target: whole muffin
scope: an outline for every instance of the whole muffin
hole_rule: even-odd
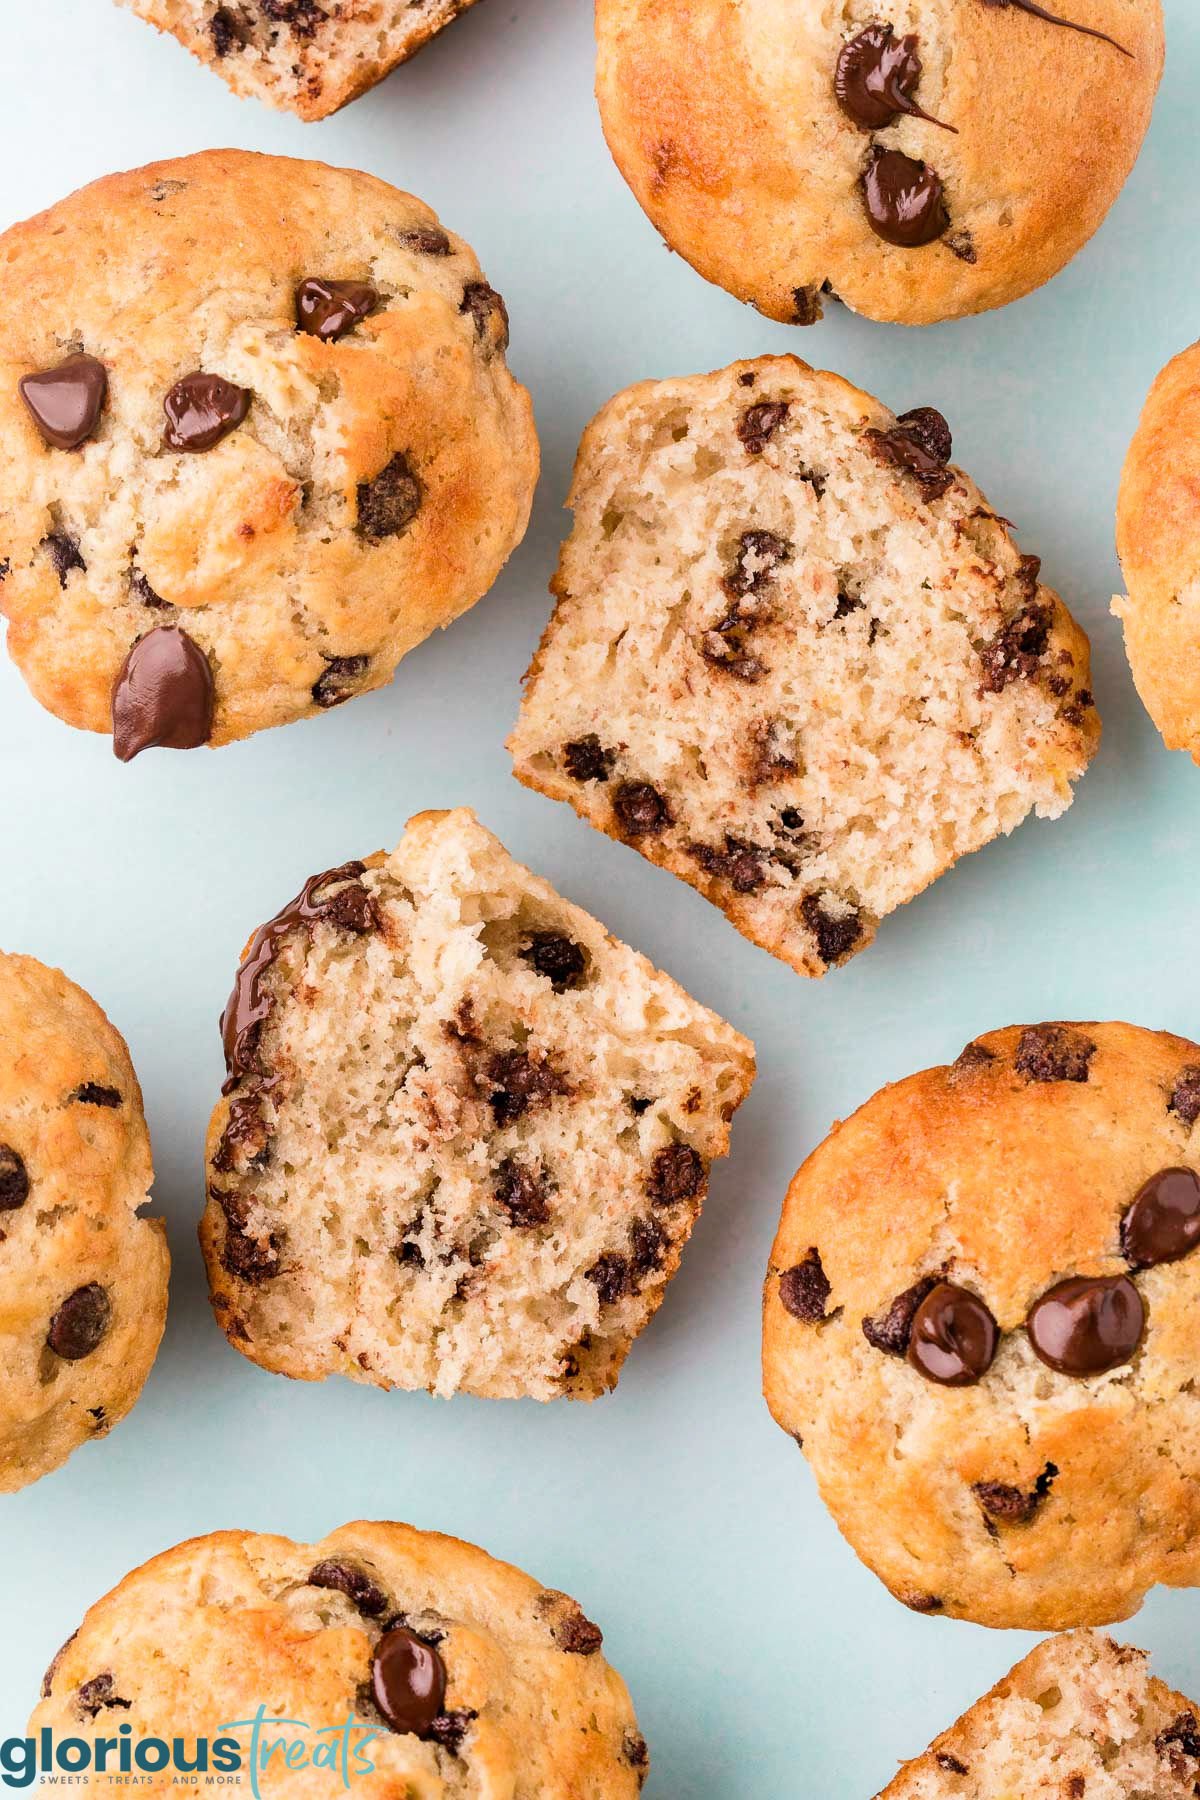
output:
[[[165,1324],[169,1258],[162,1221],[139,1218],[153,1176],[140,1090],[125,1044],[96,1003],[62,974],[28,957],[0,953],[0,1348],[0,1491],[15,1491],[57,1467],[82,1443],[106,1434],[134,1406],[153,1363]]]
[[[707,278],[781,322],[813,323],[829,295],[872,319],[917,324],[973,313],[1017,299],[1051,278],[1096,231],[1132,168],[1149,120],[1164,58],[1160,0],[1057,0],[1048,8],[1020,0],[904,0],[883,9],[862,0],[843,6],[796,6],[777,0],[597,0],[598,94],[608,145],[633,192],[666,241]]]
[[[214,151],[99,181],[0,238],[0,275],[12,293],[38,295],[38,304],[12,308],[0,343],[0,609],[9,617],[8,648],[38,700],[73,726],[112,734],[124,761],[150,745],[220,744],[330,707],[387,681],[405,652],[484,595],[525,530],[538,461],[528,396],[506,369],[507,313],[467,246],[445,232],[424,204],[363,173],[239,151]]]
[[[696,887],[750,939],[806,976],[819,976],[866,947],[885,915],[912,899],[955,862],[1035,814],[1053,819],[1065,811],[1101,735],[1090,689],[1088,640],[975,483],[951,463],[951,428],[933,407],[900,414],[838,377],[786,356],[750,359],[713,374],[643,382],[614,397],[585,430],[569,500],[575,518],[552,585],[557,604],[531,666],[511,748],[517,777]]]
[[[765,1395],[778,1424],[801,1440],[826,1503],[853,1548],[907,1606],[991,1625],[1041,1630],[1103,1623],[1131,1615],[1153,1584],[1200,1584],[1200,1410],[1194,1390],[1200,1291],[1200,1047],[1177,1037],[1124,1024],[1050,1024],[996,1031],[969,1045],[954,1064],[915,1075],[881,1091],[822,1143],[789,1188],[764,1290]]]
[[[513,859],[468,809],[417,816],[395,851],[319,875],[249,942],[223,1021],[228,1080],[209,1127],[209,1199],[201,1230],[216,1316],[236,1348],[265,1368],[310,1381],[336,1373],[379,1386],[487,1396],[591,1399],[613,1387],[631,1343],[661,1304],[703,1204],[710,1162],[728,1151],[731,1119],[754,1079],[754,1049],[741,1035]]]
[[[1088,1800],[1186,1800],[1200,1791],[1200,1721],[1194,1704],[1148,1673],[1146,1654],[1089,1631],[1077,1631],[1041,1642],[920,1756],[906,1765],[876,1800]]]
[[[274,1757],[267,1792],[281,1800],[341,1792],[342,1776],[309,1766],[321,1732],[340,1745],[348,1718],[352,1791],[368,1800],[467,1800],[478,1795],[527,1800],[634,1800],[648,1770],[648,1756],[625,1684],[601,1654],[602,1633],[571,1599],[465,1542],[400,1524],[357,1522],[312,1545],[242,1531],[223,1531],[183,1543],[145,1563],[93,1606],[48,1670],[28,1731],[51,1730],[92,1741],[131,1726],[133,1739],[183,1740],[194,1769],[197,1739],[238,1739],[244,1748],[239,1790],[249,1782],[249,1734],[217,1728],[225,1721],[249,1721],[264,1704],[268,1717],[304,1723],[285,1734],[306,1759]],[[170,1794],[177,1774],[171,1768],[138,1778],[143,1793]]]
[[[1118,500],[1117,545],[1128,594],[1113,601],[1113,612],[1123,622],[1126,650],[1138,692],[1168,748],[1186,750],[1200,763],[1200,347],[1198,343],[1176,357],[1159,375],[1150,392],[1124,466]]]

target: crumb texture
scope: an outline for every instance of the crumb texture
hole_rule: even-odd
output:
[[[631,1342],[657,1307],[701,1207],[711,1161],[727,1151],[730,1122],[754,1075],[750,1043],[513,860],[468,811],[418,816],[395,852],[336,872],[313,890],[312,917],[279,935],[258,989],[261,1017],[235,1047],[234,1078],[209,1128],[210,1199],[202,1232],[217,1315],[235,1346],[267,1367],[311,1380],[337,1372],[382,1386],[498,1396],[591,1397],[611,1387]]]
[[[1086,639],[972,482],[949,463],[950,430],[932,408],[897,417],[845,382],[784,356],[743,363],[713,375],[642,384],[616,397],[586,431],[570,500],[575,517],[554,585],[558,603],[531,669],[511,748],[520,780],[570,804],[585,818],[685,879],[725,910],[744,935],[810,976],[864,947],[884,915],[913,897],[956,860],[1034,813],[1053,818],[1063,811],[1098,739]]]

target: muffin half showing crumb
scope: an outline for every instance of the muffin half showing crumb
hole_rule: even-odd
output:
[[[511,747],[519,780],[573,806],[585,819],[696,886],[749,938],[805,975],[816,976],[866,946],[883,916],[914,897],[957,859],[1036,813],[1057,818],[1099,741],[1086,638],[973,482],[950,463],[951,431],[932,407],[896,415],[845,381],[787,356],[758,358],[710,375],[642,383],[611,400],[585,432],[569,502],[576,517],[553,584],[558,604],[534,659]]]
[[[512,858],[467,809],[418,815],[395,851],[312,878],[300,896],[251,939],[223,1022],[229,1080],[208,1132],[209,1199],[201,1230],[216,1316],[235,1347],[266,1368],[307,1380],[338,1373],[375,1385],[500,1397],[592,1398],[612,1387],[631,1343],[658,1307],[700,1210],[712,1159],[727,1153],[731,1120],[754,1079],[753,1045]]]

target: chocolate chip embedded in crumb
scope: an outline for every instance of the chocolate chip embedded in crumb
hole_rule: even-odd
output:
[[[505,1158],[498,1167],[493,1188],[493,1195],[497,1203],[507,1214],[512,1224],[519,1227],[531,1227],[547,1223],[551,1217],[547,1201],[545,1176],[541,1170],[535,1170],[513,1158]]]
[[[670,823],[670,815],[667,803],[661,793],[648,782],[627,782],[620,783],[613,795],[613,811],[624,836],[633,839],[656,835]]]
[[[571,779],[581,782],[607,782],[616,760],[616,751],[603,746],[598,736],[590,734],[583,738],[567,743],[563,749],[564,766]]]
[[[255,1093],[236,1096],[231,1102],[225,1127],[212,1158],[212,1167],[221,1172],[251,1168],[262,1169],[269,1160],[269,1134],[266,1118],[261,1101]]]
[[[112,1317],[112,1304],[106,1289],[98,1283],[89,1283],[75,1290],[61,1303],[51,1319],[46,1338],[48,1348],[65,1361],[80,1361],[94,1353],[108,1332]]]
[[[731,571],[721,583],[724,591],[731,599],[760,593],[771,581],[777,568],[791,560],[794,548],[791,542],[768,530],[748,530],[741,535]]]
[[[509,318],[503,298],[486,282],[471,283],[465,288],[459,310],[473,317],[477,338],[486,339],[493,330],[492,320],[499,321],[494,329],[495,347],[502,353],[509,347]]]
[[[825,1273],[818,1250],[813,1246],[800,1263],[781,1273],[778,1282],[779,1298],[786,1311],[801,1322],[813,1324],[823,1321],[827,1316],[827,1304],[831,1294],[831,1285]]]
[[[281,1239],[275,1232],[250,1228],[251,1201],[234,1191],[227,1192],[213,1189],[210,1196],[220,1207],[226,1219],[226,1229],[220,1255],[222,1266],[234,1277],[248,1283],[256,1283],[279,1273]]]
[[[530,1108],[546,1104],[553,1098],[568,1093],[568,1085],[562,1075],[546,1060],[537,1060],[525,1049],[493,1053],[486,1066],[486,1076],[493,1089],[489,1100],[498,1126],[507,1126],[523,1116]]]
[[[77,1103],[107,1109],[118,1109],[122,1104],[122,1096],[118,1089],[87,1081],[74,1091],[70,1098]]]
[[[431,1723],[426,1735],[448,1753],[455,1756],[459,1755],[468,1729],[479,1716],[477,1711],[472,1709],[458,1709],[453,1711],[440,1713]]]
[[[727,834],[724,849],[702,844],[688,845],[688,852],[711,877],[728,882],[739,895],[758,892],[768,881],[772,852]]]
[[[171,603],[162,598],[153,588],[143,572],[136,568],[131,568],[129,575],[129,591],[130,599],[137,604],[156,610],[170,609]]]
[[[567,1596],[547,1591],[537,1601],[538,1610],[551,1619],[551,1636],[558,1647],[566,1653],[588,1656],[597,1653],[602,1646],[603,1635],[599,1627],[586,1617],[579,1606]]]
[[[997,1061],[996,1053],[982,1044],[974,1041],[965,1046],[951,1067],[950,1074],[986,1066]]]
[[[661,1147],[653,1158],[647,1184],[647,1192],[655,1205],[672,1205],[694,1198],[703,1192],[707,1176],[704,1160],[692,1146],[678,1142]]]
[[[952,451],[952,434],[944,416],[932,407],[921,407],[900,415],[895,425],[887,430],[870,429],[863,434],[864,440],[878,457],[913,477],[922,489],[926,499],[933,500],[944,494],[954,482],[954,472],[947,467]]]
[[[736,435],[750,456],[760,454],[787,417],[790,409],[789,402],[760,402],[744,410],[737,424]]]
[[[46,552],[59,582],[60,588],[66,589],[69,576],[75,570],[86,571],[86,563],[80,551],[77,541],[66,533],[61,531],[51,533],[41,540],[41,548]]]
[[[957,259],[968,265],[975,265],[978,260],[978,251],[972,234],[967,229],[960,229],[943,235],[942,243]]]
[[[1055,1023],[1026,1028],[1021,1034],[1015,1060],[1016,1069],[1031,1081],[1039,1083],[1069,1082],[1082,1083],[1088,1081],[1090,1060],[1096,1051],[1097,1045],[1081,1032]]]
[[[1200,1116],[1200,1064],[1190,1064],[1181,1069],[1176,1079],[1167,1108],[1189,1126],[1193,1125]]]
[[[969,1772],[969,1766],[953,1755],[947,1752],[937,1752],[935,1758],[938,1765],[945,1772],[965,1777]]]
[[[793,291],[793,306],[792,323],[801,326],[810,326],[820,321],[823,316],[823,310],[821,289],[819,285],[797,287]]]
[[[1200,1723],[1194,1713],[1186,1711],[1179,1714],[1171,1724],[1158,1733],[1155,1739],[1155,1749],[1159,1757],[1167,1762],[1173,1774],[1180,1780],[1194,1780],[1197,1772],[1194,1765],[1200,1761]]]
[[[330,709],[344,703],[358,691],[360,679],[369,667],[371,659],[365,654],[325,658],[326,668],[313,685],[311,691],[313,701],[322,709]]]
[[[443,257],[451,254],[452,246],[449,236],[437,226],[420,225],[396,231],[398,242],[405,248],[415,254]]]
[[[117,1691],[113,1675],[109,1672],[104,1672],[83,1683],[76,1694],[76,1703],[79,1711],[84,1717],[94,1718],[103,1710],[130,1710],[132,1702],[120,1696]]]
[[[973,1484],[972,1491],[988,1520],[995,1524],[1012,1525],[1026,1524],[1030,1522],[1049,1493],[1059,1470],[1054,1463],[1048,1462],[1030,1490],[1025,1490],[1011,1484],[993,1481],[985,1481]]]
[[[662,1265],[669,1240],[666,1234],[654,1218],[637,1218],[632,1221],[629,1231],[630,1256],[635,1277],[643,1278],[658,1270]]]
[[[557,994],[580,985],[586,972],[587,960],[583,948],[564,933],[549,931],[538,931],[530,934],[528,942],[519,952],[521,958],[539,975],[548,980]]]
[[[220,6],[209,23],[209,32],[215,56],[219,59],[223,59],[235,50],[245,48],[248,38],[246,27],[230,10]]]
[[[1014,681],[1032,679],[1037,675],[1048,645],[1053,618],[1052,606],[1033,602],[1023,607],[979,653],[984,672],[983,689],[998,694]]]
[[[365,935],[378,929],[380,920],[371,894],[358,881],[339,888],[319,904],[319,916],[322,921],[356,935]]]
[[[628,1258],[616,1252],[606,1252],[600,1256],[594,1264],[585,1271],[586,1278],[596,1287],[601,1304],[613,1305],[630,1293],[631,1273]]]
[[[931,1275],[923,1278],[895,1298],[883,1313],[862,1319],[862,1328],[865,1339],[876,1349],[887,1354],[903,1357],[907,1353],[914,1318],[918,1308],[941,1279],[942,1275]]]
[[[397,453],[377,475],[357,486],[357,533],[374,544],[404,531],[419,513],[423,499],[423,488],[404,453]]]
[[[940,1613],[944,1608],[944,1599],[934,1594],[917,1590],[906,1590],[897,1595],[902,1604],[911,1610],[926,1615]]]
[[[648,1747],[645,1740],[639,1733],[627,1730],[624,1735],[622,1745],[622,1757],[628,1765],[638,1771],[649,1772],[649,1758]],[[644,1773],[642,1779],[644,1783]]]
[[[20,1208],[28,1198],[31,1184],[24,1159],[10,1146],[0,1144],[0,1212],[14,1211]]]
[[[800,909],[803,922],[815,938],[820,959],[828,966],[835,964],[854,949],[863,935],[863,929],[858,912],[848,910],[836,915],[827,910],[827,896],[817,893],[810,893],[802,900]]]
[[[339,1592],[347,1597],[365,1618],[379,1618],[386,1612],[389,1604],[388,1597],[382,1589],[361,1567],[343,1559],[325,1559],[314,1566],[307,1578],[307,1584],[321,1589]]]

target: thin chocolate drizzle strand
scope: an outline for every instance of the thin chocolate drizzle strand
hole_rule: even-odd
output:
[[[1109,35],[1099,30],[1078,23],[1051,12],[1030,0],[982,0],[983,4],[998,8],[1013,6],[1031,15],[1059,27],[1071,30],[1107,43],[1128,58],[1133,59],[1133,53]]]

